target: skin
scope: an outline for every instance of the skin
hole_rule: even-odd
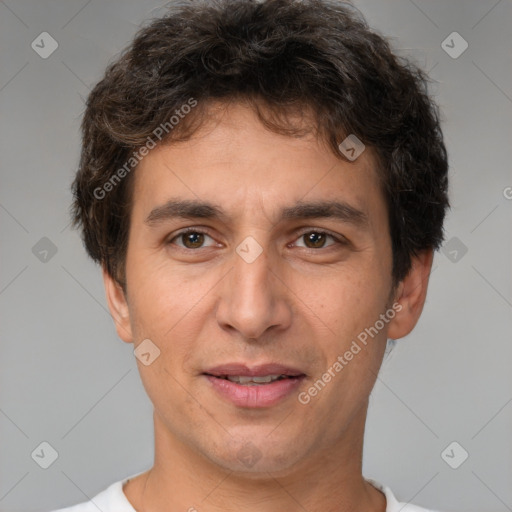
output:
[[[399,339],[411,332],[423,309],[433,251],[425,251],[413,259],[413,267],[404,280],[392,288],[392,255],[386,205],[379,184],[371,151],[368,147],[353,163],[334,156],[322,141],[312,136],[294,138],[267,131],[248,106],[236,103],[213,105],[208,121],[189,141],[156,147],[143,160],[135,172],[134,197],[126,262],[126,292],[104,271],[107,300],[120,338],[137,346],[147,337],[160,349],[160,356],[148,367],[137,361],[142,381],[154,406],[155,458],[153,469],[126,483],[123,491],[136,510],[146,512],[196,509],[201,512],[226,511],[386,511],[386,497],[362,478],[362,449],[368,400],[382,362],[387,338]],[[296,392],[275,406],[254,410],[233,405],[215,392],[201,373],[215,365],[231,362],[245,362],[249,367],[274,361],[298,368],[307,375],[298,392],[307,390],[348,349],[359,333],[373,324],[396,302],[402,309],[306,406],[298,401]],[[279,211],[303,201],[343,200],[368,216],[364,226],[333,218],[282,220]],[[171,218],[150,226],[145,220],[151,211],[171,199],[205,200],[221,207],[226,215],[224,220]],[[264,250],[253,263],[246,263],[234,249],[250,235]],[[208,233],[201,248],[186,248],[187,239],[175,234],[186,227],[205,228]],[[328,236],[320,247],[308,246],[304,234],[323,228],[346,242],[342,244]],[[248,441],[261,458],[250,468],[237,457]]]

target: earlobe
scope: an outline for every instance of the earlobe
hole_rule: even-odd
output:
[[[420,253],[412,258],[412,265],[410,270],[406,277],[398,284],[395,296],[395,302],[400,304],[401,308],[389,325],[388,334],[388,338],[397,339],[404,337],[412,331],[420,317],[425,302],[429,279],[433,258],[433,250],[429,249]]]
[[[130,321],[129,310],[125,294],[119,283],[103,268],[103,278],[107,302],[113,320],[119,337],[124,341],[128,343],[132,343],[133,339]]]

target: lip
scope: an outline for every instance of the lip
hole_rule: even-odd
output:
[[[212,368],[203,373],[215,392],[228,401],[238,407],[253,408],[264,408],[274,406],[296,391],[306,376],[303,372],[296,368],[273,363],[250,367],[244,364],[230,363]],[[239,384],[220,377],[227,376],[265,376],[268,375],[286,375],[291,377],[266,384],[250,386]]]
[[[228,363],[208,369],[203,373],[215,376],[254,376],[277,375],[284,375],[295,376],[304,375],[304,373],[299,369],[275,363],[269,363],[251,367],[244,364],[236,363]]]

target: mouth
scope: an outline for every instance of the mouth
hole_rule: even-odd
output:
[[[288,378],[295,378],[294,376],[278,375],[256,376],[241,376],[243,375],[235,376],[215,376],[211,376],[231,381],[241,385],[253,386],[257,386],[271,383],[280,380]]]
[[[297,388],[306,376],[303,372],[298,369],[278,364],[269,364],[252,367],[233,363],[212,368],[203,373],[215,392],[219,394],[222,398],[239,407],[254,408],[270,407],[282,401]]]

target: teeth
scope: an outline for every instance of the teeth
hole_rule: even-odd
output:
[[[249,385],[270,383],[279,379],[285,376],[277,375],[270,375],[266,376],[226,376],[227,380],[241,384],[245,385]]]
[[[261,377],[256,376],[252,377],[252,380],[257,383],[268,383],[278,379],[280,376],[281,375],[277,375],[273,376],[274,375],[271,375],[267,376],[259,376]]]

